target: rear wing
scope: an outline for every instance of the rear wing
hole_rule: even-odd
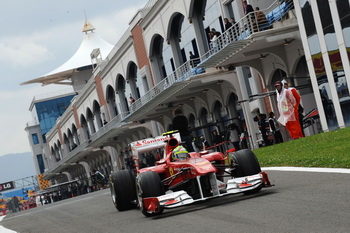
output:
[[[179,133],[171,133],[173,134],[168,134],[160,136],[153,138],[142,139],[142,140],[131,142],[130,145],[133,157],[135,164],[138,164],[139,156],[139,154],[152,151],[153,150],[160,148],[164,149],[167,141],[171,138],[176,138],[180,143],[181,139],[181,138]]]

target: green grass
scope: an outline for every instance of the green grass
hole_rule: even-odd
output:
[[[317,167],[340,168],[350,168],[350,127],[334,131],[315,135],[267,147],[256,149],[254,151],[262,167],[281,166],[308,167]]]

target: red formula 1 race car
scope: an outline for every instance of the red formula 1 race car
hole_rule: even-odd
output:
[[[249,150],[242,150],[235,152],[228,152],[226,156],[220,152],[213,152],[203,151],[199,153],[193,152],[189,153],[184,157],[179,160],[174,161],[174,153],[180,144],[180,137],[178,133],[167,133],[160,137],[141,140],[131,143],[131,146],[135,163],[135,171],[129,170],[120,170],[111,174],[110,179],[110,187],[112,199],[115,206],[119,211],[127,210],[138,206],[145,216],[153,216],[161,213],[166,209],[185,205],[200,201],[232,194],[243,193],[247,194],[259,192],[262,187],[270,187],[271,185],[266,173],[262,172],[256,156]],[[156,162],[155,166],[140,168],[147,153],[156,150],[164,150],[163,157]]]

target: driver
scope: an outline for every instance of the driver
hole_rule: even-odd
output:
[[[190,157],[187,150],[183,146],[179,145],[181,146],[177,146],[172,152],[172,160],[175,161],[179,161],[186,160]]]

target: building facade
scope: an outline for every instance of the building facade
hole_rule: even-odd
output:
[[[256,13],[245,14],[241,0],[153,0],[137,12],[130,22],[129,28],[107,56],[102,60],[99,48],[93,48],[89,51],[92,64],[82,71],[75,68],[73,76],[67,76],[63,70],[49,80],[74,80],[80,85],[71,84],[77,93],[66,110],[46,136],[48,152],[43,160],[53,160],[44,174],[46,179],[54,179],[58,182],[89,177],[91,169],[99,169],[107,175],[114,170],[125,168],[125,159],[130,155],[129,142],[158,135],[172,129],[173,110],[180,107],[188,120],[193,138],[203,136],[212,144],[214,131],[225,136],[229,124],[236,123],[247,138],[246,146],[253,149],[259,147],[259,130],[254,118],[257,114],[274,112],[278,115],[274,85],[276,81],[284,79],[297,88],[301,96],[305,114],[317,108],[319,118],[306,125],[304,131],[306,136],[344,127],[349,124],[349,88],[347,84],[350,75],[348,38],[349,0],[324,0],[248,1],[254,8],[258,6],[267,18],[264,22],[260,21]],[[231,28],[225,28],[224,18],[235,20]],[[209,34],[214,29],[221,34],[212,42]],[[43,77],[35,82],[47,82],[47,78]],[[284,131],[284,139],[288,140],[290,136]],[[83,77],[85,84],[78,82]]]

